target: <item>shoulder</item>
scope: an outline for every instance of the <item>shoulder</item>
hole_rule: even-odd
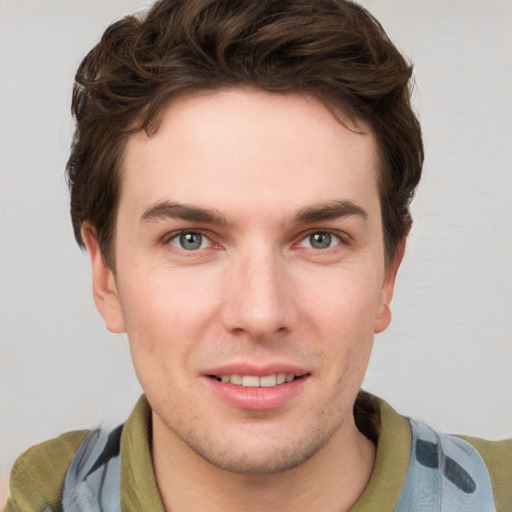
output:
[[[87,430],[65,433],[53,439],[34,446],[22,454],[16,461],[11,472],[10,483],[10,496],[4,512],[22,511],[27,512],[39,512],[49,505],[59,511],[64,478],[69,465],[77,449],[87,434]]]
[[[512,438],[500,441],[491,441],[465,436],[458,436],[472,445],[479,453],[484,461],[489,472],[498,512],[512,510]]]

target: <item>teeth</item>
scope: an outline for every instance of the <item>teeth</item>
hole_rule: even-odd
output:
[[[233,384],[239,385],[243,385],[243,377],[240,375],[233,375],[229,376],[225,376],[228,377],[230,379],[229,381]],[[224,376],[223,377],[220,378],[223,378]]]
[[[295,375],[291,374],[279,373],[260,377],[249,375],[240,375],[236,374],[230,375],[224,375],[216,377],[216,379],[224,383],[229,383],[246,387],[271,387],[282,384],[286,382],[290,382],[295,379]]]
[[[256,376],[252,376],[246,375],[242,377],[242,386],[247,387],[258,387],[260,379]]]
[[[271,375],[267,376],[263,376],[259,378],[259,385],[262,387],[272,387],[276,385],[277,383],[277,376],[275,375]]]

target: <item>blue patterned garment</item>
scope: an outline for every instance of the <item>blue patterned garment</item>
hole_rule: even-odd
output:
[[[410,420],[412,448],[406,477],[395,512],[496,512],[489,474],[483,460],[475,448],[467,442],[456,437],[438,432],[421,422]],[[120,512],[120,476],[121,468],[120,451],[121,425],[111,432],[107,433],[96,430],[89,433],[81,444],[68,469],[64,485],[63,504],[63,512]],[[44,512],[52,512],[52,508],[47,508]]]
[[[467,442],[456,437],[438,432],[423,423],[410,419],[412,446],[406,478],[395,512],[496,512],[489,473],[482,458],[475,448]]]

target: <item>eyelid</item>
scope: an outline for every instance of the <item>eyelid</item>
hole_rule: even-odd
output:
[[[323,251],[334,248],[338,245],[344,244],[348,244],[352,241],[352,237],[346,232],[333,229],[319,228],[313,228],[315,229],[310,229],[305,232],[303,232],[297,237],[297,241],[295,245],[298,245],[302,242],[308,239],[308,237],[316,233],[325,233],[335,237],[341,241],[328,249],[323,249]],[[322,251],[322,249],[317,249],[310,247],[310,249],[315,250]]]
[[[192,233],[195,234],[199,234],[207,240],[208,240],[209,244],[207,247],[201,248],[204,249],[218,245],[212,238],[211,233],[199,228],[193,228],[189,229],[183,228],[166,233],[162,238],[162,243],[176,248],[183,251],[192,253],[201,250],[201,249],[194,251],[187,251],[183,248],[179,248],[177,245],[171,244],[171,241],[184,234]]]
[[[349,244],[353,241],[352,236],[345,232],[334,229],[322,228],[312,228],[302,232],[295,238],[296,242],[293,243],[294,246],[298,246],[311,235],[317,233],[326,233],[339,239],[339,243],[327,249],[316,249],[312,247],[308,248],[312,250],[322,252],[342,244]],[[170,243],[172,240],[186,233],[196,233],[201,235],[208,240],[209,244],[206,248],[215,247],[220,247],[220,243],[215,240],[215,236],[211,232],[211,231],[200,228],[181,228],[167,233],[161,238],[163,245],[171,245],[178,249],[180,248]],[[198,250],[194,251],[188,251],[186,252],[197,252]],[[185,249],[180,249],[185,251]]]

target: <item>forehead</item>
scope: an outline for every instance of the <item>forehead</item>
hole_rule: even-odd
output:
[[[366,125],[355,127],[348,117],[337,111],[336,116],[319,101],[307,95],[270,93],[254,89],[228,89],[215,92],[207,92],[175,100],[163,112],[159,129],[152,137],[141,132],[132,137],[125,148],[121,195],[121,204],[128,202],[131,210],[140,212],[151,202],[172,200],[235,212],[250,209],[278,208],[292,212],[307,205],[342,199],[371,198],[378,201],[377,152],[374,137]]]

